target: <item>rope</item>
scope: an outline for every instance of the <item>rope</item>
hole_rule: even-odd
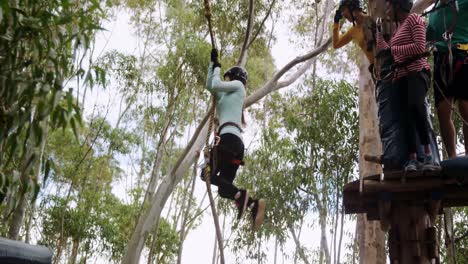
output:
[[[212,47],[213,48],[215,48],[215,42],[214,33],[212,29],[211,18],[211,13],[210,4],[209,0],[204,0],[205,14],[205,16],[208,22],[208,25],[210,36]]]
[[[213,159],[212,166],[210,169],[209,164],[205,172],[205,181],[210,202],[210,205],[216,230],[216,234],[220,256],[220,260],[221,264],[225,264],[224,256],[224,252],[223,239],[221,231],[219,222],[219,218],[216,210],[215,203],[211,189],[211,179],[210,179],[212,172],[216,172],[217,163],[216,158],[217,155],[216,150],[216,146],[213,146],[213,153],[212,157],[209,157],[210,155],[209,138],[214,126],[215,118],[216,97],[212,94],[212,102],[210,107],[209,114],[210,115],[205,147],[204,152],[205,158],[207,157]],[[215,48],[215,42],[214,35],[211,22],[211,13],[210,4],[209,0],[204,0],[205,16],[208,22],[208,25],[212,47]],[[216,142],[216,136],[215,139]]]

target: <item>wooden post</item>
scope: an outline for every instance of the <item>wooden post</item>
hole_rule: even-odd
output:
[[[410,206],[403,202],[393,203],[390,210],[388,204],[382,203],[379,205],[386,208],[379,208],[381,214],[390,214],[390,219],[381,219],[386,224],[390,220],[391,231],[392,235],[389,239],[390,251],[392,255],[391,263],[406,264],[430,264],[426,234],[426,230],[430,225],[430,218],[424,205]],[[366,161],[365,154],[373,156],[377,156],[382,153],[382,148],[378,129],[377,108],[375,98],[375,87],[367,68],[368,67],[367,60],[361,55],[359,86],[360,90],[359,97],[360,129],[360,157],[359,161],[360,179],[360,191],[366,188],[363,184],[363,177],[382,173],[382,169],[380,165],[376,163]],[[379,221],[367,221],[366,215],[358,215],[357,225],[359,230],[360,263],[386,263],[384,234]]]
[[[394,204],[391,217],[392,224],[391,229],[392,237],[389,236],[389,243],[391,256],[390,263],[407,264],[431,264],[431,260],[429,258],[429,250],[432,244],[428,243],[431,239],[428,230],[430,226],[430,221],[425,207],[420,205],[412,205],[405,202],[399,202]]]
[[[359,148],[360,152],[359,157],[359,174],[361,179],[367,176],[378,174],[382,172],[382,167],[378,164],[365,161],[364,154],[380,155],[382,151],[381,143],[378,128],[377,114],[375,96],[375,87],[368,69],[369,64],[367,59],[361,51],[359,71],[359,127],[360,125]],[[364,264],[368,263],[385,264],[385,237],[378,221],[367,221],[366,214],[360,214],[357,218],[357,227],[360,263]]]

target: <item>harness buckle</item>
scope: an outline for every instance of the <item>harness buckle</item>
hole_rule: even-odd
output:
[[[445,32],[442,34],[442,38],[446,41],[448,41],[452,39],[452,37],[453,33],[451,32],[445,31],[447,32]]]
[[[217,134],[214,138],[214,145],[217,146],[219,145],[220,140],[220,136],[218,135]]]
[[[468,52],[468,43],[466,44],[457,43],[456,46],[457,49],[460,50]]]

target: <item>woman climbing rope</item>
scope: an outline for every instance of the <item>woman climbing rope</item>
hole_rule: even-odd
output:
[[[387,15],[394,20],[399,26],[388,43],[384,40],[381,30],[381,26],[380,19],[377,23],[377,48],[390,53],[394,58],[396,67],[393,73],[393,79],[396,84],[396,88],[402,99],[403,112],[407,113],[406,118],[406,133],[409,155],[409,159],[405,166],[405,171],[415,171],[420,169],[427,170],[435,170],[441,167],[434,160],[430,146],[430,125],[427,119],[428,112],[425,102],[430,79],[429,72],[429,66],[426,57],[420,55],[426,53],[426,40],[425,24],[421,17],[415,13],[409,14],[412,7],[412,0],[387,0]],[[417,135],[418,133],[420,142],[424,148],[424,160],[422,164],[417,160]]]
[[[354,40],[363,51],[371,64],[370,69],[372,73],[372,66],[374,62],[373,46],[374,42],[372,37],[371,24],[365,22],[370,21],[370,17],[365,13],[364,14],[361,0],[341,0],[338,8],[335,14],[334,19],[332,42],[334,49],[338,49],[346,45],[351,41]],[[344,16],[348,21],[353,23],[353,25],[347,32],[340,36],[340,21]],[[370,36],[366,33],[367,31],[371,32]]]
[[[220,125],[217,132],[219,136],[219,141],[216,146],[216,151],[211,152],[217,154],[210,156],[210,168],[216,167],[211,172],[210,177],[212,185],[218,186],[219,195],[224,198],[234,200],[238,209],[237,219],[241,219],[247,208],[251,210],[254,230],[258,230],[262,223],[264,218],[266,204],[264,199],[253,199],[249,197],[249,191],[237,188],[233,183],[239,166],[243,164],[244,146],[241,135],[242,131],[241,126],[245,124],[243,113],[244,100],[246,95],[245,86],[248,78],[246,70],[244,68],[237,66],[232,67],[224,73],[224,81],[221,80],[220,75],[221,65],[218,60],[218,52],[214,48],[211,53],[211,62],[209,63],[206,86],[206,89],[211,92],[216,99],[216,110],[218,119]],[[202,180],[205,176],[205,171],[202,171]]]

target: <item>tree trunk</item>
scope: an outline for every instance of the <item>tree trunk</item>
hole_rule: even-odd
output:
[[[183,246],[185,239],[186,227],[189,213],[192,206],[192,202],[195,186],[197,174],[197,160],[196,160],[193,167],[193,176],[190,193],[187,206],[186,207],[181,225],[180,238],[179,237],[180,244],[178,254],[177,264],[181,264],[183,248]]]
[[[278,243],[278,239],[279,238],[275,237],[275,243],[274,258],[274,263],[272,264],[277,264],[277,259]]]
[[[18,240],[21,227],[23,225],[26,209],[28,205],[28,196],[26,190],[22,190],[19,206],[14,210],[13,217],[10,226],[8,235],[10,239]],[[40,186],[42,179],[41,174],[42,168],[42,162],[49,129],[48,117],[44,123],[44,134],[41,143],[39,151],[40,151],[36,169],[37,169],[37,180]],[[21,182],[24,184],[29,181],[29,177],[28,173],[31,171],[28,169],[23,169]],[[34,147],[28,151],[27,159],[23,162],[26,164],[33,153],[37,151]],[[29,242],[29,231],[30,227],[29,225],[30,221],[28,221],[27,234],[27,239]]]
[[[359,159],[359,174],[361,179],[366,176],[382,173],[382,169],[380,165],[371,163],[364,160],[364,154],[379,155],[382,153],[382,148],[378,128],[377,111],[375,97],[375,87],[368,69],[369,62],[362,52],[360,58],[361,63],[359,67],[359,118],[360,136],[359,140],[360,144],[359,148],[360,152]],[[379,221],[367,221],[366,215],[357,215],[357,227],[360,263],[365,264],[370,263],[385,264],[385,233],[381,230]]]
[[[319,216],[319,222],[321,230],[321,247],[323,250],[324,255],[326,264],[331,264],[331,257],[330,250],[328,246],[327,237],[327,233],[326,235],[327,230],[326,225],[327,227],[327,217],[326,212],[321,212]]]
[[[291,225],[289,228],[289,229],[291,233],[296,246],[296,250],[301,258],[306,264],[310,264],[310,263],[307,258],[307,257],[304,252],[301,246],[300,242],[295,233],[295,232]]]
[[[34,217],[36,206],[35,202],[34,204],[33,202],[32,206],[29,211],[25,228],[25,243],[29,244],[30,242],[31,234],[32,222]]]
[[[153,263],[154,255],[155,251],[154,253],[154,246],[156,238],[154,235],[152,236],[151,237],[151,244],[149,252],[147,264],[149,264]]]
[[[340,230],[339,234],[338,249],[337,256],[335,260],[335,263],[340,263],[341,253],[342,241],[344,229],[344,216],[345,212],[344,211],[344,206],[341,211],[340,218]]]
[[[12,219],[10,223],[10,229],[9,227],[8,237],[13,240],[18,240],[19,238],[19,234],[21,227],[23,224],[24,216],[26,209],[28,205],[28,198],[25,192],[21,194],[20,201],[18,206],[14,211]]]
[[[454,239],[453,220],[453,216],[451,208],[444,208],[444,221],[445,237],[445,241],[447,252],[447,259],[446,259],[448,264],[456,264],[455,244]]]
[[[411,264],[415,263],[420,264],[431,264],[432,262],[428,256],[428,248],[426,231],[430,224],[430,222],[426,207],[423,205],[417,205],[409,203],[406,201],[394,201],[392,204],[391,221],[392,224],[391,231],[394,235],[389,237],[395,237],[395,240],[390,240],[390,250],[392,259],[390,260],[392,263]]]
[[[70,258],[69,264],[75,264],[77,259],[79,249],[80,241],[78,239],[74,239],[73,241],[72,248],[72,252]]]
[[[217,260],[216,262],[217,258],[217,252],[218,252],[217,248],[218,244],[217,241],[217,237],[215,233],[214,245],[213,250],[212,260],[212,264],[216,264]]]
[[[54,264],[58,264],[60,260],[63,249],[66,243],[66,238],[65,238],[61,235],[60,239],[59,237],[59,242],[56,250],[56,254],[54,254]]]

